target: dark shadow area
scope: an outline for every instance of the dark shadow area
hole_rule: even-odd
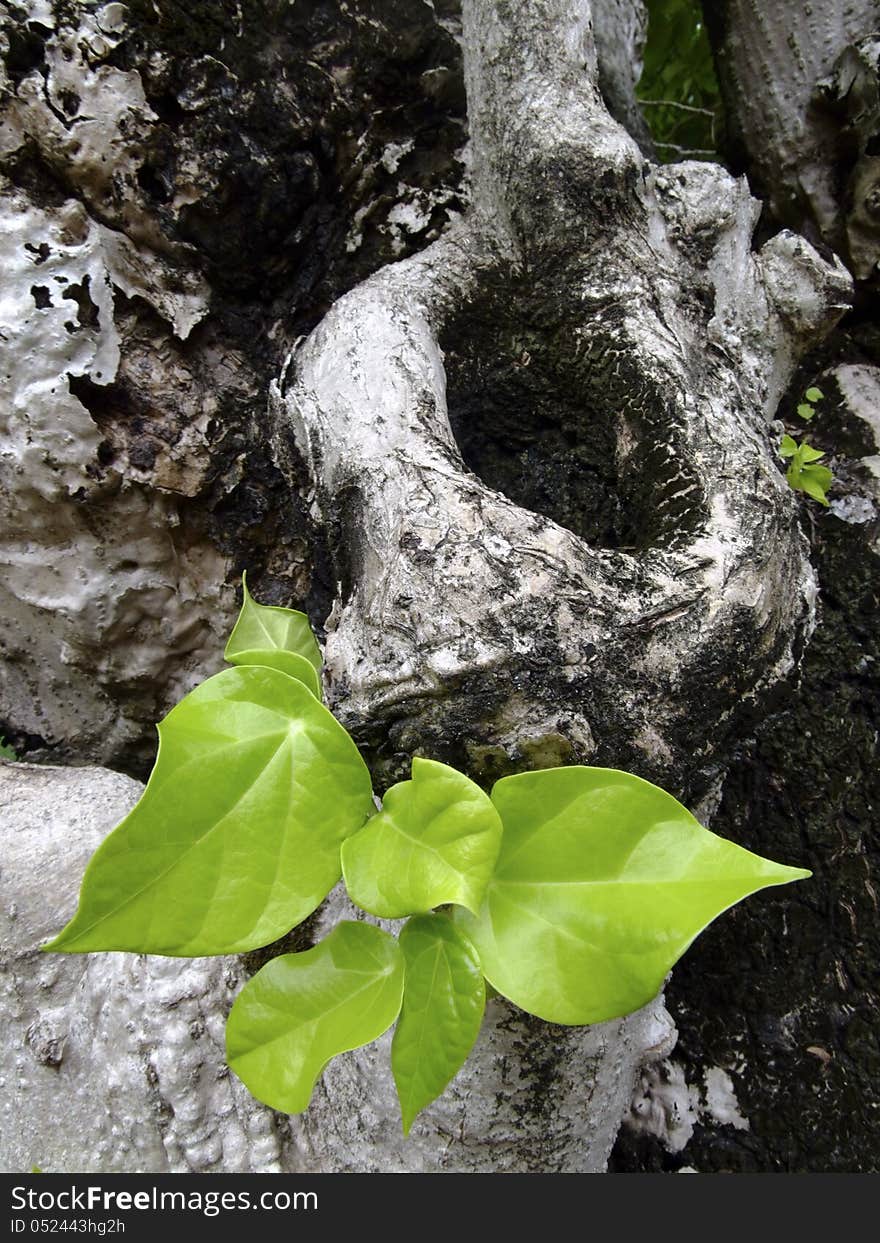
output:
[[[606,309],[600,321],[586,322],[558,296],[558,288],[506,279],[493,283],[449,321],[439,339],[445,356],[449,421],[465,464],[485,483],[521,507],[550,518],[597,548],[639,551],[659,544],[669,548],[693,532],[701,520],[702,489],[683,463],[671,397],[643,375],[627,345],[622,315]]]

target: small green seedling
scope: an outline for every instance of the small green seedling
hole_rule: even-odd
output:
[[[7,744],[4,737],[0,735],[0,759],[4,759],[12,761],[17,761],[19,757],[18,756],[13,748]]]
[[[807,389],[804,394],[804,400],[797,405],[797,414],[806,421],[811,421],[816,413],[815,404],[823,399],[824,395],[820,389],[814,386]]]
[[[790,460],[785,476],[791,488],[804,492],[824,506],[828,507],[826,492],[832,481],[832,472],[828,467],[816,464],[826,455],[808,444],[806,440],[799,443],[786,433],[780,441],[779,452],[782,457]]]
[[[775,864],[707,831],[669,793],[625,771],[579,766],[522,773],[499,780],[488,794],[455,768],[427,758],[413,758],[410,779],[391,787],[377,812],[369,772],[352,739],[320,700],[321,653],[304,614],[255,603],[245,585],[242,609],[225,652],[232,665],[193,690],[161,721],[157,761],[141,800],[99,847],[86,869],[76,915],[45,949],[67,952],[118,951],[186,956],[240,953],[270,944],[313,912],[343,875],[350,897],[370,917],[408,919],[398,939],[368,920],[344,920],[317,946],[273,958],[244,985],[231,1010],[226,1033],[227,1063],[261,1102],[291,1114],[307,1109],[317,1079],[331,1058],[374,1040],[396,1022],[390,1057],[405,1132],[459,1071],[478,1036],[487,996],[497,994],[551,1023],[579,1025],[620,1017],[651,1001],[679,956],[717,915],[753,892],[810,876],[806,870]]]

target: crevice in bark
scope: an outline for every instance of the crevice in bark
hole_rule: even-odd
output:
[[[672,549],[694,531],[705,516],[701,483],[685,456],[676,452],[674,406],[661,383],[645,373],[622,343],[625,333],[624,320],[608,316],[593,327],[583,308],[560,295],[565,273],[519,276],[507,270],[495,280],[483,279],[482,290],[455,312],[439,333],[446,374],[446,394],[450,424],[465,464],[485,483],[525,509],[551,518],[593,547],[641,551],[657,543]]]

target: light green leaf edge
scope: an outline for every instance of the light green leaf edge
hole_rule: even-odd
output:
[[[345,836],[358,830],[374,808],[369,771],[347,732],[301,683],[272,668],[245,666],[226,670],[207,680],[182,700],[158,726],[160,751],[141,800],[97,849],[85,870],[77,913],[44,950],[65,952],[122,951],[180,956],[228,954],[259,948],[287,932],[314,910],[341,876],[340,845]],[[162,854],[171,843],[181,851],[170,863]],[[253,780],[236,780],[249,765],[256,771]]]
[[[243,653],[279,650],[293,653],[307,660],[320,677],[323,663],[321,653],[307,616],[301,612],[277,606],[268,606],[256,603],[248,591],[245,572],[242,576],[243,601],[241,609],[224,651],[224,658],[231,663],[241,663],[235,659]]]
[[[412,760],[412,778],[387,790],[381,811],[342,845],[342,866],[346,887],[353,902],[368,912],[382,918],[398,918],[426,912],[442,904],[453,903],[478,911],[501,846],[502,823],[489,797],[463,773],[440,762],[417,757]]]
[[[257,666],[273,668],[303,683],[316,699],[322,700],[322,690],[319,676],[313,664],[303,656],[295,652],[278,649],[274,650],[245,650],[226,657],[235,666]]]
[[[308,1107],[316,1081],[332,1057],[371,1042],[388,1029],[400,1013],[404,984],[404,960],[398,943],[384,931],[366,923],[343,921],[317,946],[302,953],[281,955],[271,960],[245,985],[231,1009],[226,1030],[227,1064],[256,1098],[270,1107],[289,1114],[301,1113]]]
[[[408,1135],[415,1117],[442,1093],[465,1062],[479,1034],[486,1001],[485,984],[479,957],[469,938],[444,915],[421,915],[410,918],[399,937],[405,963],[403,1003],[392,1044],[391,1063],[401,1109],[404,1136]]]
[[[472,937],[489,984],[521,1008],[549,1022],[578,1026],[612,1019],[632,1012],[653,999],[670,969],[708,924],[743,898],[761,889],[809,877],[810,871],[772,863],[708,831],[668,793],[636,776],[616,770],[573,766],[502,778],[491,793],[504,823],[502,850],[479,917],[460,909],[453,912],[454,921]],[[603,847],[615,847],[614,840],[596,834],[596,823],[613,812],[614,795],[604,792],[594,810],[592,842],[589,826],[571,815],[541,820],[550,805],[550,783],[567,782],[572,788],[567,810],[593,787],[622,785],[639,796],[633,801],[657,808],[646,832],[632,834],[620,844],[622,867],[631,873],[632,902],[619,904],[619,875],[578,882],[577,871],[597,865]],[[677,884],[682,891],[677,899],[690,924],[677,930],[657,923],[650,910],[660,888]],[[701,852],[726,864],[711,875],[680,878],[673,875],[685,843],[690,860]],[[516,823],[529,799],[540,811],[532,825]],[[587,894],[578,912],[571,908],[578,883]],[[526,855],[527,879],[516,877],[516,860]],[[527,889],[545,888],[529,910]],[[719,889],[717,900],[706,901],[708,883]],[[554,901],[570,908],[562,917],[552,911]],[[615,831],[606,824],[602,834]]]
[[[797,459],[802,464],[807,464],[816,462],[825,456],[824,451],[818,450],[804,441],[798,447],[798,452]]]

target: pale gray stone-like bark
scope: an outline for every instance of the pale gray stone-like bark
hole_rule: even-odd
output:
[[[431,745],[472,766],[485,755],[502,767],[526,756],[637,765],[640,772],[684,786],[695,767],[710,768],[736,710],[787,671],[812,621],[813,582],[791,492],[778,472],[769,421],[800,352],[834,323],[846,305],[849,277],[794,234],[781,233],[755,254],[750,244],[759,209],[744,185],[713,165],[646,166],[632,138],[608,114],[598,92],[589,4],[542,2],[515,9],[488,1],[464,6],[464,48],[472,142],[473,208],[469,219],[422,255],[383,270],[339,302],[294,355],[276,391],[276,429],[282,446],[288,418],[313,476],[317,511],[335,538],[340,598],[326,629],[331,697],[347,723],[367,728],[392,772],[401,754]],[[528,398],[549,387],[580,442],[605,444],[625,536],[586,537],[509,499],[466,467],[457,445],[496,412],[493,384]],[[481,372],[481,352],[498,359],[493,375]]]
[[[110,763],[144,774],[155,742],[154,721],[201,678],[214,671],[235,611],[234,588],[245,568],[265,599],[327,610],[308,541],[310,524],[264,449],[265,392],[291,340],[341,291],[384,262],[434,238],[457,205],[464,130],[459,49],[432,6],[420,0],[366,0],[366,8],[323,0],[307,8],[255,0],[238,13],[235,6],[33,0],[0,0],[0,376],[0,611],[0,731],[35,759]],[[401,80],[395,109],[384,110],[375,97],[386,79]],[[422,148],[420,125],[431,131],[431,151]]]
[[[0,762],[0,804],[2,815],[0,929],[0,1168],[9,1171],[136,1171],[279,1170],[280,1144],[270,1111],[260,1108],[224,1066],[224,1015],[244,976],[234,958],[180,960],[122,954],[82,956],[40,953],[40,949],[72,915],[84,865],[109,830],[131,809],[143,789],[137,781],[104,769],[41,767]]]
[[[878,56],[880,52],[880,5],[874,0],[805,4],[798,0],[784,0],[770,7],[758,0],[715,0],[704,7],[715,51],[731,137],[748,166],[756,188],[779,221],[824,242],[845,257],[858,280],[876,279],[880,247],[880,166],[876,150],[880,126],[880,100],[878,96]]]
[[[2,815],[0,931],[0,1168],[9,1171],[171,1172],[603,1170],[641,1067],[671,1050],[675,1031],[659,999],[628,1018],[587,1028],[550,1028],[499,999],[491,1002],[475,1050],[449,1090],[422,1115],[408,1140],[404,1140],[390,1070],[390,1037],[331,1062],[305,1115],[287,1120],[257,1103],[224,1064],[224,1026],[229,1007],[246,974],[235,958],[175,959],[124,954],[42,955],[39,948],[72,916],[80,875],[92,851],[141,794],[140,783],[100,768],[43,768],[0,762],[0,807]],[[337,891],[315,922],[314,935],[328,931],[337,918],[357,916]]]
[[[649,157],[655,155],[653,139],[636,97],[636,88],[643,70],[643,52],[647,30],[647,13],[641,0],[600,0],[594,7],[592,16],[596,44],[600,90],[608,110],[638,142],[641,149]]]

